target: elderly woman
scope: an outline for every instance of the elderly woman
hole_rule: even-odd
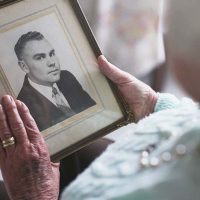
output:
[[[200,175],[199,171],[200,161],[200,111],[197,105],[192,100],[186,99],[179,101],[174,96],[167,94],[157,94],[149,87],[130,75],[120,70],[111,64],[101,55],[98,60],[101,71],[116,84],[126,100],[135,116],[138,123],[133,133],[122,140],[113,144],[82,173],[63,193],[61,199],[70,199],[74,200],[93,199],[103,200],[110,199],[137,199],[154,199],[155,200],[166,199],[198,200],[200,196]],[[0,138],[2,142],[0,146],[0,164],[6,187],[9,195],[11,199],[18,200],[26,199],[33,200],[39,199],[46,200],[53,200],[58,199],[59,189],[59,177],[58,164],[51,163],[46,145],[36,125],[27,108],[22,102],[13,100],[11,96],[4,96],[0,108]],[[200,101],[200,61],[199,54],[200,28],[199,16],[200,0],[169,0],[167,9],[166,34],[165,40],[167,49],[167,56],[169,65],[173,70],[177,78],[186,90],[196,101]]]

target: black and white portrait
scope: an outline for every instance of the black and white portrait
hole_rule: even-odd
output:
[[[71,45],[54,14],[48,14],[50,15],[38,18],[9,30],[0,35],[0,43],[6,45],[5,50],[1,50],[1,53],[6,54],[1,64],[7,78],[17,98],[26,104],[37,123],[38,127],[42,131],[71,117],[97,104],[85,88],[91,88],[87,86],[87,80],[83,81],[84,72],[78,64],[76,59],[70,46]],[[10,59],[8,61],[8,55],[10,55]],[[73,66],[77,66],[75,69],[71,67]],[[82,83],[78,81],[80,77]]]
[[[0,100],[3,95],[8,94],[25,103],[28,107],[38,126],[41,131],[49,150],[52,159],[56,161],[82,147],[88,143],[100,137],[126,123],[129,118],[126,107],[121,100],[120,94],[116,91],[113,85],[103,74],[99,69],[97,57],[102,54],[77,1],[65,0],[30,0],[28,1],[18,1],[15,3],[1,8],[0,17],[0,53],[1,57],[0,62]]]

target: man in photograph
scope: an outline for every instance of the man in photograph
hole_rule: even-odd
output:
[[[14,49],[18,59],[18,63],[21,69],[26,73],[23,85],[19,94],[17,98],[25,103],[29,108],[31,113],[36,121],[38,126],[41,131],[54,125],[96,104],[96,103],[88,94],[82,87],[73,74],[68,71],[60,69],[60,65],[54,49],[45,37],[39,32],[34,31],[22,35],[17,42]]]

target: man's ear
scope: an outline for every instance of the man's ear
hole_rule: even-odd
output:
[[[29,73],[29,69],[25,62],[23,60],[20,60],[19,59],[18,64],[22,70],[26,73]]]

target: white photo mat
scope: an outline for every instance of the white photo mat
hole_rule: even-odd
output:
[[[42,33],[51,43],[55,50],[60,62],[61,69],[70,71],[77,79],[88,94],[95,100],[97,104],[47,129],[42,132],[48,146],[51,156],[55,161],[74,151],[82,147],[82,146],[116,128],[120,124],[127,120],[127,112],[119,99],[117,98],[114,90],[107,80],[101,73],[98,68],[97,61],[94,50],[88,41],[88,37],[92,38],[91,33],[86,34],[83,29],[72,5],[79,8],[77,1],[69,0],[28,0],[26,1],[20,1],[16,3],[0,9],[0,44],[5,47],[0,49],[1,58],[0,63],[0,95],[11,94],[16,98],[22,85],[25,74],[21,70],[18,65],[18,61],[14,53],[13,47],[20,35],[29,31],[37,31]],[[85,19],[83,18],[80,20],[85,23]],[[82,11],[78,10],[79,14]]]

